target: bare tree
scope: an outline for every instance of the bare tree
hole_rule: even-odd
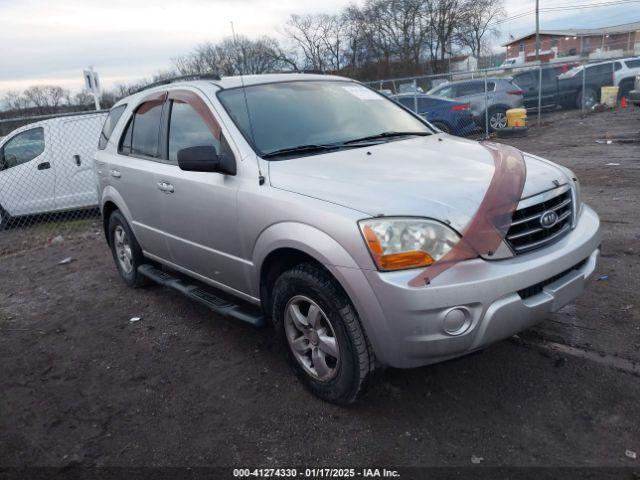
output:
[[[61,105],[63,99],[69,96],[69,91],[59,86],[49,85],[45,85],[43,86],[34,86],[27,88],[24,92],[24,96],[32,106],[33,105],[36,109],[39,114],[56,113]]]
[[[13,90],[6,93],[3,98],[3,102],[8,110],[12,110],[20,113],[29,107],[29,100],[18,91]]]
[[[345,49],[348,44],[346,19],[343,15],[312,14],[308,15],[291,15],[284,29],[287,36],[302,53],[305,68],[323,71],[336,71],[341,69],[344,65]]]
[[[495,21],[505,16],[503,0],[467,0],[462,7],[462,21],[455,36],[457,44],[470,49],[472,55],[479,59],[484,54],[487,49],[489,38],[497,36],[499,31],[495,23]]]
[[[427,0],[427,7],[432,34],[430,42],[430,54],[433,72],[438,72],[444,69],[444,60],[447,54],[451,54],[454,33],[456,32],[462,21],[462,0]]]
[[[224,76],[243,74],[257,74],[297,68],[295,60],[290,54],[280,47],[279,43],[275,39],[265,36],[255,40],[242,36],[233,38],[229,37],[216,44],[210,42],[199,45],[190,53],[174,59],[173,62],[180,74],[184,75],[209,73]]]

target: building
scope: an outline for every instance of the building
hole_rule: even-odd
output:
[[[450,67],[449,72],[459,72],[474,71],[478,69],[478,61],[476,57],[472,55],[464,55],[460,56],[449,57]]]
[[[575,60],[583,58],[593,59],[640,55],[640,22],[626,24],[600,28],[590,29],[543,30],[539,31],[540,44],[540,59],[544,62],[563,60]],[[536,61],[535,31],[517,38],[513,38],[503,45],[506,49],[506,61],[514,65],[524,64]]]

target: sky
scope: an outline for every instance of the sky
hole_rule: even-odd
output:
[[[171,59],[188,52],[199,43],[219,40],[231,34],[230,21],[234,23],[236,33],[252,37],[263,35],[281,36],[284,23],[291,13],[336,13],[350,3],[363,4],[362,0],[181,0],[11,0],[0,0],[0,97],[9,90],[22,90],[35,84],[56,84],[77,92],[83,88],[82,70],[91,65],[98,71],[104,88],[108,89],[116,84],[136,81],[172,67]],[[541,29],[578,28],[600,27],[640,20],[640,3],[562,12],[541,13]],[[506,40],[510,34],[517,36],[534,30],[534,15],[500,24],[501,37],[496,44]],[[505,0],[507,17],[533,8],[534,0]],[[595,3],[601,0],[540,0],[541,7]]]

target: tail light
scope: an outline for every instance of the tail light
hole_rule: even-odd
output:
[[[506,92],[507,94],[516,95],[523,95],[523,91],[521,90],[511,90]]]
[[[466,103],[466,104],[452,106],[451,109],[453,111],[466,111],[470,110],[470,104]]]

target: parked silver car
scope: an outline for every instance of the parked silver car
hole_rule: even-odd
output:
[[[506,110],[514,108],[519,108],[523,106],[523,91],[513,81],[509,76],[500,78],[488,78],[485,91],[485,79],[448,82],[441,84],[427,92],[428,95],[440,96],[471,104],[471,110],[478,125],[484,128],[488,119],[489,131],[493,131],[507,127]]]
[[[598,215],[581,201],[579,184],[572,172],[548,161],[501,145],[460,139],[437,131],[420,117],[365,86],[341,77],[299,74],[281,74],[187,81],[156,86],[124,99],[111,110],[118,121],[107,121],[96,163],[105,233],[122,280],[137,287],[150,278],[205,304],[218,313],[256,325],[271,323],[286,348],[295,373],[312,392],[327,401],[348,404],[360,396],[380,366],[416,367],[463,355],[532,326],[577,297],[595,268],[601,239]]]

